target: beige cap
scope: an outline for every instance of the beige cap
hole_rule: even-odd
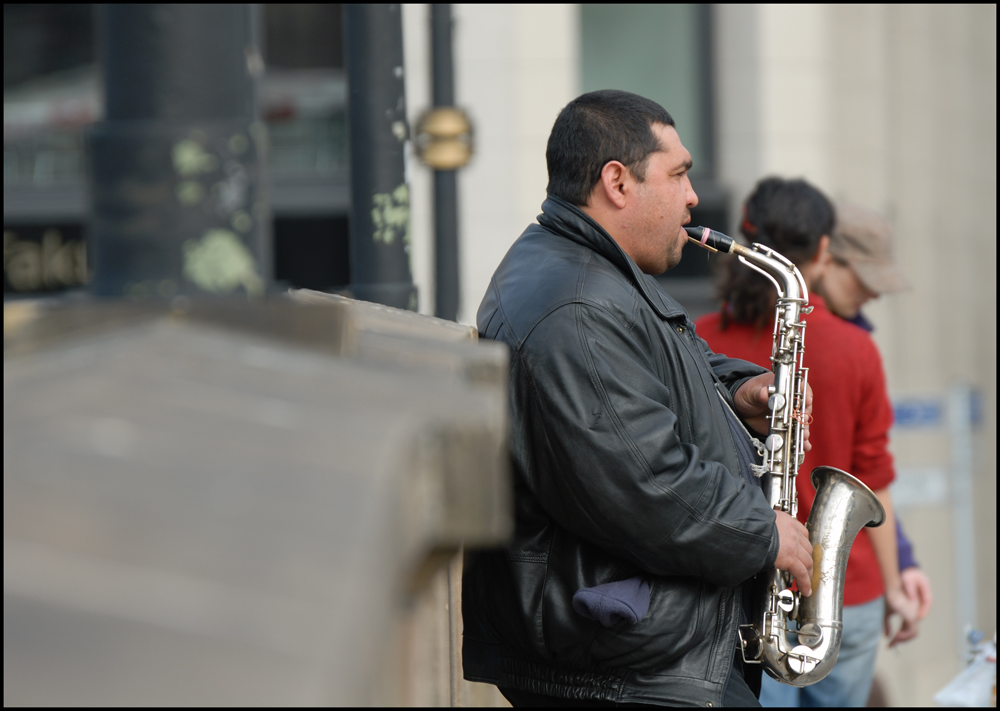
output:
[[[841,204],[836,207],[836,222],[829,246],[830,253],[835,257],[847,262],[852,268],[865,287],[878,294],[897,292],[911,287],[909,282],[895,264],[893,253],[893,239],[892,228],[886,220],[874,211],[855,205]]]

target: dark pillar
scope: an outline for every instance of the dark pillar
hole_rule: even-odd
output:
[[[351,293],[358,299],[414,310],[417,306],[417,293],[411,277],[409,190],[404,173],[404,153],[408,136],[404,84],[401,9],[399,4],[346,4],[345,9],[345,54],[348,76],[352,206],[350,216]]]
[[[457,319],[460,298],[459,281],[459,259],[457,203],[457,170],[434,170],[435,266],[435,312],[438,317],[453,320]],[[433,93],[433,103],[435,107],[450,107],[454,105],[454,85],[451,4],[431,4],[431,17]]]
[[[106,102],[105,118],[88,136],[93,211],[90,232],[94,294],[138,299],[207,294],[262,293],[270,276],[269,209],[261,193],[265,129],[256,119],[254,80],[263,67],[253,39],[250,4],[99,5],[98,26]]]

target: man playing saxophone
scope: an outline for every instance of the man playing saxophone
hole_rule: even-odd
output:
[[[687,314],[651,277],[677,265],[687,236],[683,229],[697,200],[687,175],[692,163],[669,114],[658,104],[625,91],[599,91],[576,98],[557,117],[546,150],[550,181],[540,217],[515,242],[495,273],[477,316],[480,335],[510,346],[510,443],[515,485],[515,533],[506,549],[470,555],[463,578],[464,668],[467,679],[496,684],[514,705],[609,705],[756,706],[761,667],[743,664],[736,633],[762,599],[765,580],[775,566],[791,572],[805,596],[811,592],[812,550],[805,528],[793,516],[772,510],[752,469],[758,461],[747,428],[766,434],[768,387],[775,379],[768,369],[713,353],[697,335]]]

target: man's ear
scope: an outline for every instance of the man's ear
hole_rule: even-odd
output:
[[[618,161],[610,161],[602,168],[599,188],[603,193],[605,198],[619,209],[624,208],[626,204],[625,195],[625,185],[628,175],[628,169]]]

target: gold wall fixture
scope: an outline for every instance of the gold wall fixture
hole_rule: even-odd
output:
[[[473,154],[473,131],[468,117],[463,110],[452,107],[438,107],[426,113],[419,121],[415,143],[416,152],[421,161],[435,170],[454,170],[467,164]]]

